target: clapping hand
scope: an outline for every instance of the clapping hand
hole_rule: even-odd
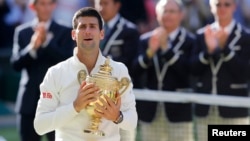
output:
[[[224,49],[226,42],[228,38],[228,33],[224,30],[226,29],[221,28],[223,29],[218,30],[216,36],[218,40],[218,46],[222,49]]]
[[[41,47],[42,45],[46,40],[46,36],[47,32],[45,28],[45,23],[42,22],[40,23],[36,26],[34,30],[35,30],[34,34],[32,35],[31,42],[33,46],[33,49],[37,50],[37,49]]]
[[[228,37],[228,33],[222,28],[218,30],[213,30],[210,25],[209,25],[205,27],[205,33],[204,31],[205,40],[207,47],[208,53],[211,54],[216,50],[216,48],[220,47],[222,50],[224,47]]]
[[[151,37],[150,37],[148,45],[149,45],[148,50],[150,53],[148,54],[150,58],[151,57],[158,51],[158,49],[162,48],[160,49],[164,50],[167,49],[168,45],[167,47],[167,42],[168,34],[166,30],[162,27],[159,27],[155,29],[154,30]]]

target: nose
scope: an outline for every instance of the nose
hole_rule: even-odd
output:
[[[90,36],[90,30],[87,28],[85,28],[82,32],[82,34],[86,37]]]
[[[90,33],[91,29],[92,28],[88,27],[85,29],[85,33]]]

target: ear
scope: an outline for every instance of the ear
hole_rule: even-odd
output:
[[[29,8],[33,11],[35,11],[35,5],[33,4],[29,4]]]
[[[53,8],[53,10],[55,10],[57,6],[58,5],[54,2],[52,6]]]
[[[75,36],[76,32],[74,29],[71,31],[71,36],[73,40],[76,40],[76,34]]]
[[[105,36],[104,31],[104,29],[102,29],[100,33],[100,38],[101,40],[104,39],[104,34]]]
[[[185,11],[180,11],[180,19],[181,21],[185,18],[186,14],[185,16]]]
[[[121,3],[119,2],[115,2],[117,12],[118,11],[121,9]]]
[[[236,1],[233,5],[233,11],[235,12],[237,9]]]

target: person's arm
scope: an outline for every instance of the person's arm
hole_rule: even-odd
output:
[[[128,78],[129,80],[127,89],[125,91],[126,86],[122,87],[119,91],[119,95],[121,95],[116,99],[115,103],[111,98],[106,95],[105,94],[103,98],[100,98],[100,102],[103,104],[96,103],[97,108],[95,111],[96,115],[104,118],[111,121],[115,124],[116,124],[121,128],[125,130],[133,130],[136,128],[137,122],[137,114],[135,106],[135,97],[132,90],[133,86],[133,85],[128,74],[128,70],[125,66],[125,65],[121,63],[121,65],[113,66],[115,67],[111,66],[117,71],[114,71],[114,75],[112,72],[112,75],[117,76],[117,78],[121,83],[121,79],[124,77]],[[123,94],[123,90],[125,90],[124,92]]]
[[[44,134],[59,128],[72,119],[78,114],[75,109],[73,105],[73,102],[65,105],[59,106],[60,102],[59,95],[58,83],[59,84],[61,80],[58,73],[59,72],[53,73],[51,69],[49,69],[45,77],[43,82],[41,83],[40,88],[41,93],[37,108],[35,117],[34,122],[34,127],[36,131],[39,135],[43,135]]]
[[[86,84],[86,82],[82,83],[77,91],[70,91],[73,89],[66,88],[68,97],[66,103],[61,100],[65,93],[62,82],[68,81],[68,77],[61,77],[66,74],[62,67],[53,67],[49,69],[43,81],[40,86],[40,90],[41,94],[39,99],[34,122],[34,126],[37,133],[41,135],[62,127],[78,115],[78,113],[85,109],[87,105],[91,102],[95,101],[99,95],[97,92],[100,89],[93,84]],[[75,95],[76,99],[72,99]],[[66,80],[62,79],[65,78]]]
[[[133,130],[137,127],[138,117],[137,112],[135,106],[135,97],[132,89],[133,87],[131,82],[130,85],[130,86],[127,91],[126,94],[125,93],[123,97],[122,95],[122,104],[121,109],[120,109],[123,115],[123,121],[117,125],[124,130]]]
[[[137,125],[138,117],[135,105],[136,105],[135,98],[135,96],[133,92],[133,84],[131,81],[128,88],[122,96],[121,99],[121,106],[120,111],[122,112],[123,116],[123,121],[121,123],[117,124],[119,127],[125,130],[133,130],[135,129]],[[130,80],[130,76],[128,75],[128,71],[124,64],[123,67],[121,67],[120,71],[118,71],[120,74],[116,76],[128,77]]]
[[[36,59],[33,55],[32,46],[31,44],[24,44],[24,42],[30,38],[32,37],[28,35],[27,35],[24,37],[23,38],[24,32],[25,32],[21,26],[20,26],[16,28],[14,34],[13,46],[12,53],[10,60],[10,62],[14,70],[19,71],[33,63]]]
[[[54,22],[54,26],[53,30],[48,32],[47,39],[51,36],[50,40],[46,40],[46,41],[42,49],[43,51],[43,55],[42,53],[39,55],[43,56],[41,55],[45,56],[56,62],[64,60],[68,58],[73,55],[73,49],[75,45],[75,44],[71,37],[71,29],[63,26],[60,26],[55,23]]]

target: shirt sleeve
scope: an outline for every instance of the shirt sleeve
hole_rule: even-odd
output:
[[[127,70],[124,65],[120,71],[118,72],[122,73],[118,76],[123,76],[128,78],[130,79],[130,83],[128,88],[122,96],[121,99],[122,103],[121,107],[121,111],[123,114],[123,121],[119,124],[117,125],[121,128],[125,130],[133,130],[135,129],[137,125],[138,117],[135,105],[136,105],[135,98],[135,96],[133,92],[133,84]]]
[[[57,84],[60,82],[60,79],[57,79],[57,76],[58,72],[54,73],[50,68],[44,78],[44,81],[41,83],[40,88],[40,99],[39,99],[35,117],[34,122],[34,127],[36,131],[39,135],[42,135],[52,131],[62,126],[66,123],[72,119],[78,114],[75,110],[73,106],[73,102],[66,105],[60,106],[59,105],[59,93]]]

